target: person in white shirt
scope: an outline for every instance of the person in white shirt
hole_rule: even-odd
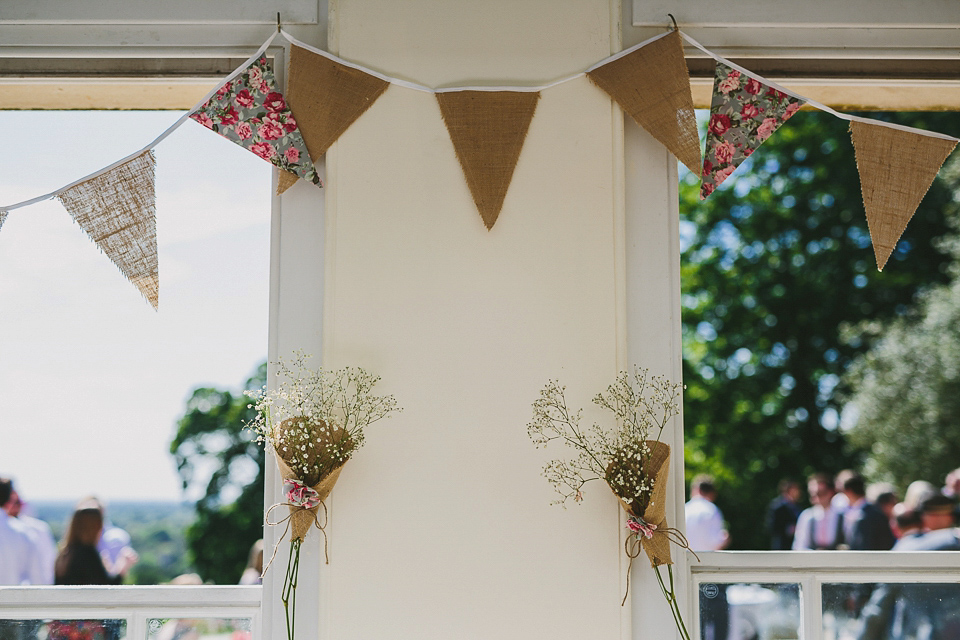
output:
[[[32,542],[40,567],[41,574],[40,581],[31,584],[53,585],[54,581],[54,564],[58,552],[55,540],[50,527],[45,521],[29,516],[22,512],[23,503],[18,493],[13,486],[11,480],[1,481],[11,483],[9,500],[1,508],[11,517],[24,526]]]
[[[798,518],[793,546],[793,550],[833,550],[843,543],[843,526],[842,511],[830,505],[835,492],[833,478],[827,474],[819,473],[811,476],[808,480],[808,492],[812,506],[804,510]]]
[[[10,517],[4,510],[0,508],[0,585],[20,585],[43,584],[43,574],[38,556],[25,527],[14,518]],[[0,478],[0,505],[5,504],[9,501],[13,483],[7,479]]]
[[[691,499],[685,506],[686,535],[690,548],[695,551],[709,551],[725,549],[729,544],[729,536],[724,526],[723,514],[714,503],[718,494],[711,476],[705,475],[698,475],[693,480],[690,487]]]

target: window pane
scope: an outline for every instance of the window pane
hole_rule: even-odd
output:
[[[702,583],[699,592],[699,601],[701,640],[747,640],[755,638],[766,640],[800,640],[800,585],[795,583],[748,584]]]
[[[71,620],[48,620],[34,619],[32,620],[0,620],[0,637],[4,640],[122,640],[127,637],[126,632],[127,623],[125,619]]]
[[[252,640],[252,619],[246,618],[223,619],[217,618],[187,619],[149,619],[147,640]]]
[[[822,590],[824,640],[910,640],[960,638],[960,583],[888,583],[884,584],[824,584]]]

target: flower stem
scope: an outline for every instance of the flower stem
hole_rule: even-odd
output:
[[[290,544],[290,552],[284,582],[281,593],[281,600],[284,606],[287,632],[287,640],[294,640],[295,636],[296,592],[298,577],[300,555],[301,539],[297,538],[292,540]]]
[[[668,589],[664,582],[658,567],[654,568],[661,590],[671,610],[678,630],[683,640],[691,640],[690,636],[686,628],[681,615],[675,593],[674,580],[672,569],[672,565],[667,565],[670,585]]]

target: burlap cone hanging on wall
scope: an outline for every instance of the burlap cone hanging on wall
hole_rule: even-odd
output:
[[[158,306],[159,277],[156,232],[155,186],[155,158],[152,151],[146,151],[133,159],[98,176],[74,186],[56,196],[77,223],[140,291],[156,310]]]
[[[956,141],[858,121],[851,121],[850,128],[860,179],[865,211],[878,269],[882,270],[906,227],[944,162],[956,146]]]
[[[690,86],[689,72],[684,57],[680,32],[674,32],[587,73],[590,80],[607,93],[642,127],[661,143],[695,174],[699,176],[701,169],[700,144]]]
[[[487,229],[492,229],[498,217],[539,98],[539,92],[465,90],[437,93],[436,97],[445,123],[472,195]]]
[[[389,82],[352,67],[348,66],[292,44],[286,96],[312,160],[317,161],[347,128],[363,114],[389,86]],[[278,193],[282,193],[296,182],[297,177],[283,171],[279,176]]]
[[[663,442],[649,440],[645,441],[652,452],[644,470],[646,476],[654,480],[653,491],[648,502],[644,504],[638,504],[636,499],[629,503],[625,502],[622,496],[617,496],[622,508],[630,515],[641,519],[654,527],[652,538],[642,540],[643,549],[653,567],[673,563],[670,547],[671,542],[677,543],[677,539],[673,535],[674,529],[669,528],[666,518],[666,492],[668,481],[670,447]],[[686,546],[684,539],[682,546]]]

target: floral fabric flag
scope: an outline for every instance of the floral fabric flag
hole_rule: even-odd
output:
[[[803,105],[805,101],[791,96],[739,71],[718,62],[716,68],[710,120],[707,128],[706,143],[701,181],[700,199],[705,199],[751,154]]]
[[[0,210],[0,228],[2,228],[4,222],[8,214],[8,211],[4,210]]]
[[[308,154],[306,145],[290,109],[281,93],[276,90],[273,70],[265,56],[261,56],[235,78],[221,86],[209,100],[190,116],[194,120],[254,153],[277,167],[322,187],[322,183]]]

